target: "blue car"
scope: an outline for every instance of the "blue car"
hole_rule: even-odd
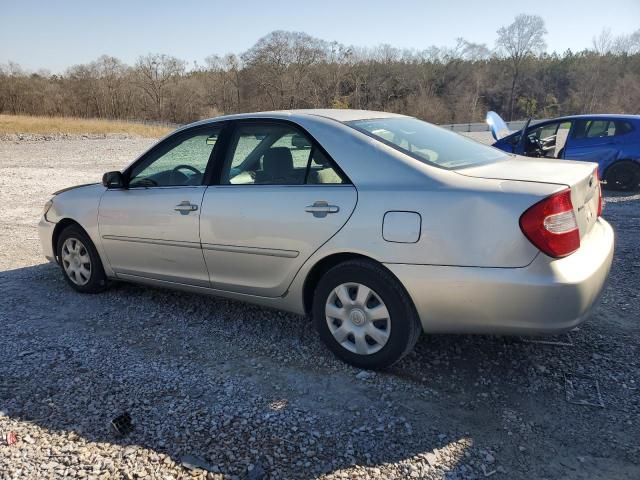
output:
[[[505,122],[494,112],[488,112],[487,120],[496,141],[493,146],[510,153],[535,157],[542,157],[597,162],[599,166],[598,173],[606,188],[623,191],[632,191],[640,188],[640,115],[581,115],[561,117],[530,124],[530,120],[526,122],[522,130],[511,133]],[[522,131],[527,133],[522,137]]]

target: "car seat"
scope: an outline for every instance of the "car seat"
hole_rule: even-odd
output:
[[[295,178],[293,160],[291,152],[287,147],[272,147],[265,152],[262,159],[262,169],[256,172],[255,184],[287,184],[292,183],[296,184],[300,183]]]

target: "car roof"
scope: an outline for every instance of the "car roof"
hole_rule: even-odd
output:
[[[300,120],[311,117],[322,117],[332,119],[341,122],[379,118],[407,117],[400,114],[377,111],[346,109],[294,109],[290,110],[283,110],[256,112],[225,115],[195,122],[181,127],[180,130],[190,127],[229,120],[254,119],[264,118],[265,119]]]
[[[640,115],[624,114],[581,114],[579,115],[572,115],[540,120],[532,119],[529,128],[541,126],[550,123],[577,120],[602,119],[615,120],[628,120],[636,122],[640,121]],[[513,131],[504,137],[499,140],[506,138],[511,137],[521,132],[522,128]]]
[[[624,114],[582,114],[578,115],[573,115],[558,117],[546,120],[542,120],[536,123],[553,122],[563,120],[590,119],[619,119],[636,120],[640,120],[640,115]]]

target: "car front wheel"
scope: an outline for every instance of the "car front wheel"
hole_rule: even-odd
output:
[[[362,260],[353,260],[338,265],[329,270],[321,279],[316,288],[313,305],[313,320],[322,340],[339,358],[359,368],[372,369],[381,369],[391,365],[399,360],[412,350],[421,332],[421,325],[412,303],[399,281],[383,267],[373,262]]]
[[[83,293],[97,293],[104,290],[107,286],[107,279],[99,255],[87,234],[79,226],[71,225],[63,230],[58,239],[57,246],[57,257],[67,283],[77,291]]]

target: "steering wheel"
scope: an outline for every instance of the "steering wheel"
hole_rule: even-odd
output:
[[[528,143],[527,148],[527,153],[526,151],[527,156],[531,156],[540,157],[544,156],[544,145],[542,141],[534,135],[527,136]]]
[[[176,179],[177,175],[175,174],[179,173],[183,176],[188,180],[190,178],[180,172],[179,171],[179,170],[184,169],[192,171],[195,175],[202,175],[202,172],[201,172],[196,168],[190,165],[185,164],[181,164],[173,168],[173,169],[171,173],[171,183],[173,184],[177,184]]]

